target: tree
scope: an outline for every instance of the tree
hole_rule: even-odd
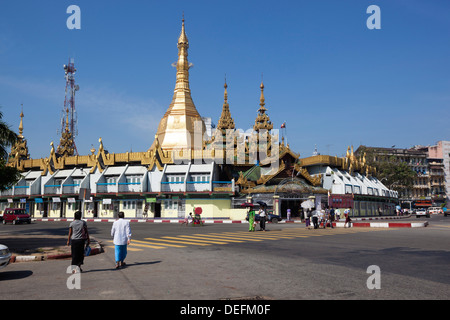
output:
[[[394,156],[390,156],[387,160],[380,161],[376,166],[379,173],[378,177],[388,188],[392,190],[399,191],[411,188],[413,186],[414,180],[417,174],[405,163],[400,161]]]
[[[357,154],[366,154],[367,164],[376,167],[377,177],[384,185],[390,189],[400,192],[400,191],[412,188],[415,179],[417,175],[415,171],[410,168],[407,163],[400,161],[395,155],[389,154],[387,150],[361,146],[357,149]]]
[[[18,138],[16,133],[10,129],[9,125],[5,123],[2,119],[4,114],[0,111],[0,192],[12,186],[20,179],[20,175],[19,171],[15,168],[6,166],[6,163],[8,156],[7,148],[13,146],[16,142]]]

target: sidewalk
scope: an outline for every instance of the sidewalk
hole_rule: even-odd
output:
[[[59,259],[71,259],[71,247],[66,245],[54,246],[55,245],[45,246],[57,242],[66,241],[67,237],[57,237],[46,236],[41,239],[36,241],[36,236],[16,236],[14,237],[8,236],[8,246],[12,254],[10,263],[18,262],[41,261]],[[102,254],[103,250],[101,243],[94,238],[90,236],[90,243],[91,251],[90,255]],[[33,248],[30,248],[30,243],[29,238],[32,237],[37,246]]]

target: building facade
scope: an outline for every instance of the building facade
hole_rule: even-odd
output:
[[[447,145],[445,141],[441,141],[435,146],[416,146],[407,149],[403,148],[387,148],[360,146],[357,151],[358,155],[362,149],[370,152],[374,162],[383,161],[390,157],[395,157],[395,159],[407,164],[410,169],[416,173],[412,186],[408,188],[403,188],[398,191],[399,200],[403,207],[410,209],[444,205],[447,201],[448,197],[446,172],[450,172],[445,168],[444,147],[450,149],[450,143]],[[447,160],[447,169],[450,162]]]

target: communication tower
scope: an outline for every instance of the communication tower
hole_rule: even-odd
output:
[[[74,58],[69,58],[68,64],[63,66],[65,73],[66,86],[65,87],[65,95],[64,106],[61,115],[61,129],[60,133],[62,136],[58,149],[58,154],[68,150],[68,155],[78,155],[78,153],[75,142],[75,138],[78,134],[77,123],[77,115],[75,107],[75,93],[79,90],[79,86],[75,84],[75,77],[76,69],[74,65]]]

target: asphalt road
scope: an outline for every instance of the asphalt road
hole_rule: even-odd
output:
[[[64,300],[71,299],[181,300],[192,301],[229,299],[322,300],[415,300],[448,299],[450,291],[450,217],[434,216],[427,220],[431,224],[425,228],[345,228],[307,230],[301,224],[269,224],[266,232],[249,233],[247,224],[212,224],[201,227],[186,227],[176,224],[132,223],[133,241],[129,248],[126,269],[115,270],[114,254],[110,234],[111,223],[89,223],[90,234],[105,245],[105,253],[86,258],[82,273],[79,277],[80,289],[68,289],[67,282],[71,274],[66,273],[70,260],[13,263],[0,271],[0,299]],[[6,242],[5,237],[19,235],[37,236],[48,235],[49,241],[65,241],[68,229],[68,222],[35,222],[29,225],[0,225],[0,237]],[[377,266],[379,272],[368,271],[369,266]],[[379,285],[379,289],[367,287],[373,284]]]

